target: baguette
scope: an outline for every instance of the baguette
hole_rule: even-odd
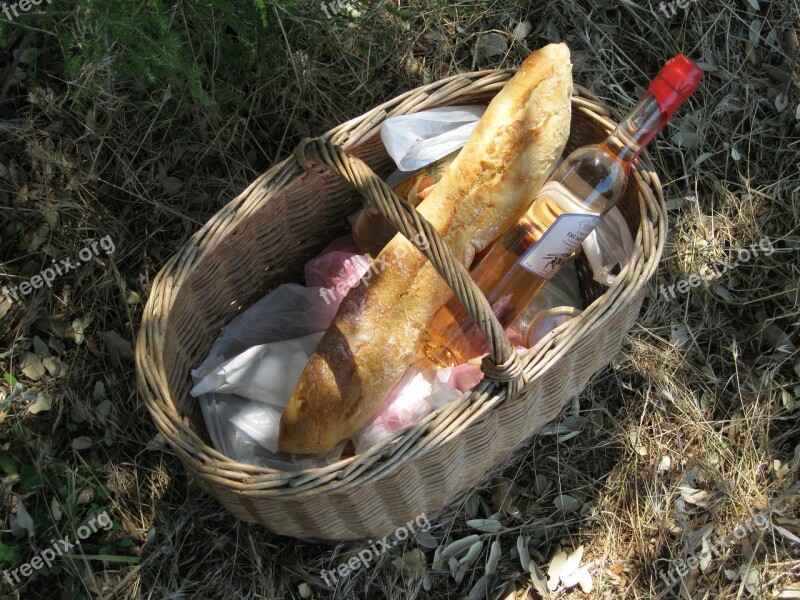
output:
[[[399,233],[377,256],[373,278],[351,289],[304,370],[294,392],[280,419],[279,447],[282,451],[301,454],[324,453],[362,427],[372,416],[404,372],[431,317],[453,293],[423,254]],[[430,195],[416,208],[444,238],[456,259],[467,267],[478,252],[513,225],[529,205],[562,154],[569,132],[572,83],[569,49],[563,44],[551,44],[531,54],[490,104],[467,143]]]

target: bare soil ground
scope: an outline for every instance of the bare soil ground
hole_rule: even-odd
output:
[[[797,486],[800,463],[800,74],[797,67],[800,6],[796,0],[682,0],[659,5],[653,0],[555,0],[544,3],[398,0],[351,5],[307,3],[55,0],[0,19],[0,287],[13,288],[66,259],[81,262],[45,286],[0,298],[0,518],[0,595],[5,598],[656,598],[800,598],[800,527]],[[461,71],[517,65],[529,52],[550,41],[566,41],[572,50],[575,81],[624,113],[667,57],[684,51],[707,70],[701,88],[650,149],[668,199],[670,236],[637,326],[610,367],[599,372],[554,429],[536,437],[492,478],[433,519],[431,531],[395,546],[374,564],[328,586],[321,577],[365,545],[319,546],[273,535],[257,526],[238,523],[194,485],[155,428],[137,391],[131,348],[153,278],[167,258],[214,213],[306,136],[316,134],[410,88]],[[476,533],[484,544],[474,563],[457,580],[446,564],[435,570],[435,547]],[[20,568],[93,517],[99,524],[104,510],[112,522],[28,577]],[[592,587],[564,575],[547,590],[548,570],[567,555],[587,568]],[[501,531],[483,534],[466,523],[504,509]],[[496,568],[486,570],[493,541],[500,548]],[[681,292],[681,282],[694,274],[701,284]]]

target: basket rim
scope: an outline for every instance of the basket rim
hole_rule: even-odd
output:
[[[135,358],[139,387],[155,425],[190,472],[207,483],[220,485],[250,497],[307,496],[379,478],[405,461],[428,451],[457,433],[507,399],[507,388],[485,380],[444,407],[429,414],[416,424],[380,442],[367,451],[323,467],[288,472],[236,462],[205,443],[180,414],[170,392],[163,361],[166,320],[187,276],[224,237],[274,194],[305,173],[291,154],[271,167],[206,222],[167,261],[154,280],[137,338]],[[634,254],[609,289],[575,318],[557,328],[535,346],[520,354],[528,387],[546,373],[563,353],[570,350],[584,332],[610,314],[614,306],[635,298],[656,270],[666,236],[666,209],[660,182],[649,158],[643,153],[631,169],[631,184],[637,184],[641,218],[634,241]],[[459,101],[449,101],[455,91],[460,95],[499,90],[517,70],[499,69],[458,74],[408,91],[332,129],[321,136],[347,149],[377,134],[384,119],[444,105],[456,105]],[[572,106],[610,132],[621,117],[582,86],[574,85]]]

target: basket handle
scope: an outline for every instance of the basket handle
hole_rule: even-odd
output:
[[[300,144],[295,153],[297,160],[306,171],[312,171],[315,161],[321,161],[349,182],[373,205],[410,241],[424,254],[447,283],[477,326],[488,346],[489,354],[483,358],[481,367],[486,377],[496,382],[508,384],[510,397],[514,396],[521,390],[524,383],[522,366],[516,351],[496,317],[487,299],[472,279],[467,269],[455,259],[446,243],[430,223],[415,210],[406,200],[399,198],[387,184],[373,172],[367,164],[330,142],[320,138],[306,138]]]

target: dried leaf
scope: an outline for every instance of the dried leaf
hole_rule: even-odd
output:
[[[488,63],[492,59],[505,54],[508,49],[508,43],[505,37],[495,32],[491,32],[479,35],[477,43],[477,51]]]
[[[671,468],[672,462],[670,457],[665,455],[662,458],[657,467],[657,472],[666,472]]]
[[[777,111],[780,113],[784,112],[788,107],[789,101],[788,96],[782,92],[775,97],[774,103]]]
[[[703,537],[702,542],[702,551],[699,558],[700,562],[699,563],[700,570],[704,573],[711,563],[712,558],[711,549],[709,542],[707,537]]]
[[[531,24],[527,20],[518,23],[513,29],[511,33],[512,37],[517,40],[521,40],[528,36],[532,32],[533,28]]]
[[[704,152],[698,156],[695,160],[693,164],[692,169],[696,169],[698,167],[709,158],[714,155],[710,152]],[[668,205],[667,208],[671,208]]]
[[[492,505],[495,510],[498,511],[508,512],[511,506],[514,502],[514,498],[512,494],[512,488],[510,480],[506,478],[498,477],[493,480],[493,487],[491,495]]]
[[[48,342],[48,347],[60,355],[64,352],[66,347],[63,341],[62,341],[56,337],[51,336]]]
[[[577,499],[569,495],[560,495],[554,499],[553,504],[558,508],[564,511],[565,513],[574,512],[580,509],[582,503]]]
[[[790,531],[781,526],[780,520],[776,520],[776,521],[772,526],[772,530],[780,534],[792,543],[800,546],[800,537],[794,534]],[[796,521],[795,524],[799,524]],[[788,519],[785,520],[788,521]]]
[[[62,515],[61,504],[56,498],[52,498],[51,503],[51,511],[54,521],[57,522],[61,519]]]
[[[759,44],[760,34],[762,29],[763,23],[760,19],[755,19],[751,21],[749,26],[748,37],[751,44],[756,48]]]
[[[83,450],[88,448],[93,445],[93,441],[87,436],[81,436],[72,440],[71,447],[75,450]]]
[[[670,334],[671,339],[679,348],[684,346],[689,340],[688,330],[686,326],[681,323],[671,325]]]
[[[485,570],[487,574],[494,574],[497,568],[502,552],[501,545],[499,540],[494,540],[491,545],[489,554],[487,558]]]
[[[761,334],[761,345],[765,348],[773,349],[777,352],[788,354],[793,354],[796,348],[789,335],[777,325],[772,323],[770,324],[764,324]]]
[[[591,575],[587,569],[583,571],[582,576],[579,581],[580,588],[585,594],[589,594],[593,589],[593,579]]]
[[[707,506],[710,496],[708,491],[692,488],[688,486],[680,486],[679,489],[684,500],[695,505],[704,507]]]
[[[122,366],[122,360],[131,360],[134,356],[132,345],[118,333],[115,331],[106,331],[101,334],[105,342],[112,360],[118,367]]]
[[[99,404],[96,409],[98,416],[104,421],[110,415],[112,408],[112,404],[109,400],[105,400]]]
[[[92,396],[93,400],[97,402],[101,401],[105,398],[106,392],[104,384],[101,380],[97,380],[95,384],[93,389]]]
[[[491,587],[490,588],[491,577],[488,573],[484,573],[477,581],[470,591],[465,600],[484,600],[490,597]]]
[[[638,432],[634,430],[630,430],[628,434],[629,439],[634,450],[641,456],[647,456],[647,448],[641,443],[641,439]]]
[[[536,564],[532,561],[530,561],[528,569],[531,575],[531,579],[533,586],[536,590],[545,600],[549,599],[551,595],[548,585],[547,580]]]
[[[697,147],[699,142],[699,138],[698,134],[693,132],[680,131],[673,135],[674,142],[679,146],[686,148],[693,148]]]
[[[788,463],[790,470],[796,468],[800,462],[800,444],[797,444],[794,449],[793,456]]]
[[[588,577],[590,586],[592,585],[591,576],[588,570],[588,565],[577,569],[569,573],[565,573],[565,569],[562,568],[560,577],[563,584],[566,588],[571,588],[578,585]]]
[[[800,534],[800,520],[794,519],[793,518],[777,516],[774,519],[775,524],[779,525],[788,529],[795,532],[795,533]]]
[[[31,352],[25,352],[22,357],[20,363],[20,368],[25,376],[34,381],[39,381],[43,376],[47,372],[41,359],[38,355]]]
[[[557,440],[560,444],[561,443],[565,442],[581,434],[583,430],[576,430],[578,431],[573,431],[564,435],[559,437]]]
[[[519,535],[516,542],[516,547],[517,551],[520,561],[521,565],[529,565],[530,561],[531,561],[529,552],[525,538],[521,535]]]
[[[30,241],[27,245],[27,250],[33,252],[37,251],[44,243],[48,241],[50,233],[50,228],[47,224],[43,224],[32,234]]]
[[[11,301],[4,296],[0,294],[0,319],[3,319],[7,315],[10,310],[12,305]]]
[[[437,541],[432,534],[426,531],[420,530],[415,532],[414,537],[418,544],[424,548],[433,549],[437,548],[439,545]]]
[[[575,551],[570,554],[560,570],[560,578],[566,582],[565,578],[576,572],[580,566],[580,563],[583,556],[584,548],[581,544]],[[574,585],[577,584],[577,578]],[[572,587],[571,585],[567,585],[567,587]]]
[[[17,505],[17,510],[16,514],[11,516],[10,523],[10,527],[13,534],[17,537],[19,537],[27,532],[29,538],[34,537],[35,531],[34,523],[33,519],[26,509],[22,501],[20,499]]]
[[[41,357],[45,357],[50,355],[49,349],[47,344],[38,336],[34,336],[33,340],[34,352]]]
[[[459,565],[460,564],[458,559],[454,557],[450,557],[448,560],[448,564],[450,572],[454,577],[456,573],[457,573]]]
[[[77,345],[79,345],[83,342],[85,338],[84,334],[85,330],[85,323],[80,319],[74,319],[70,327],[66,329],[65,337],[70,337],[74,340]]]
[[[50,395],[45,393],[40,393],[34,401],[29,407],[30,412],[35,415],[41,412],[47,411],[51,410],[52,406],[52,400]]]
[[[430,573],[426,573],[423,578],[423,589],[427,592],[431,591],[432,587],[433,587],[432,580]]]
[[[469,566],[477,559],[481,552],[483,548],[484,544],[481,540],[472,545],[467,553],[464,557],[459,560],[459,566]]]
[[[572,432],[572,430],[567,423],[558,423],[556,424],[550,424],[544,427],[538,434],[539,436],[558,435],[564,434]]]
[[[473,545],[479,540],[479,536],[476,533],[453,542],[444,548],[442,552],[442,559],[447,560],[451,557],[456,556],[465,551]]]
[[[92,488],[88,487],[84,487],[78,494],[75,500],[77,504],[81,505],[89,503],[94,499],[94,492]]]
[[[700,574],[700,570],[696,568],[691,568],[685,576],[682,582],[682,588],[684,588],[687,594],[687,595],[691,595],[696,590]]]
[[[443,546],[438,546],[435,551],[433,560],[432,565],[432,571],[441,571],[443,566],[443,560],[442,556],[443,550]]]
[[[742,565],[739,568],[739,575],[744,582],[746,589],[754,596],[758,594],[760,590],[761,580],[760,573],[754,566]]]
[[[548,581],[547,586],[550,591],[555,591],[560,583],[560,572],[561,568],[567,560],[568,554],[559,548],[550,560],[548,567]]]
[[[477,530],[487,533],[498,533],[503,527],[502,523],[493,519],[472,519],[467,521],[467,525]]]
[[[43,365],[51,377],[58,377],[61,372],[61,363],[57,357],[47,356],[42,359]]]
[[[724,300],[729,301],[729,302],[733,300],[733,296],[727,289],[720,285],[715,285],[713,290],[716,294]]]

